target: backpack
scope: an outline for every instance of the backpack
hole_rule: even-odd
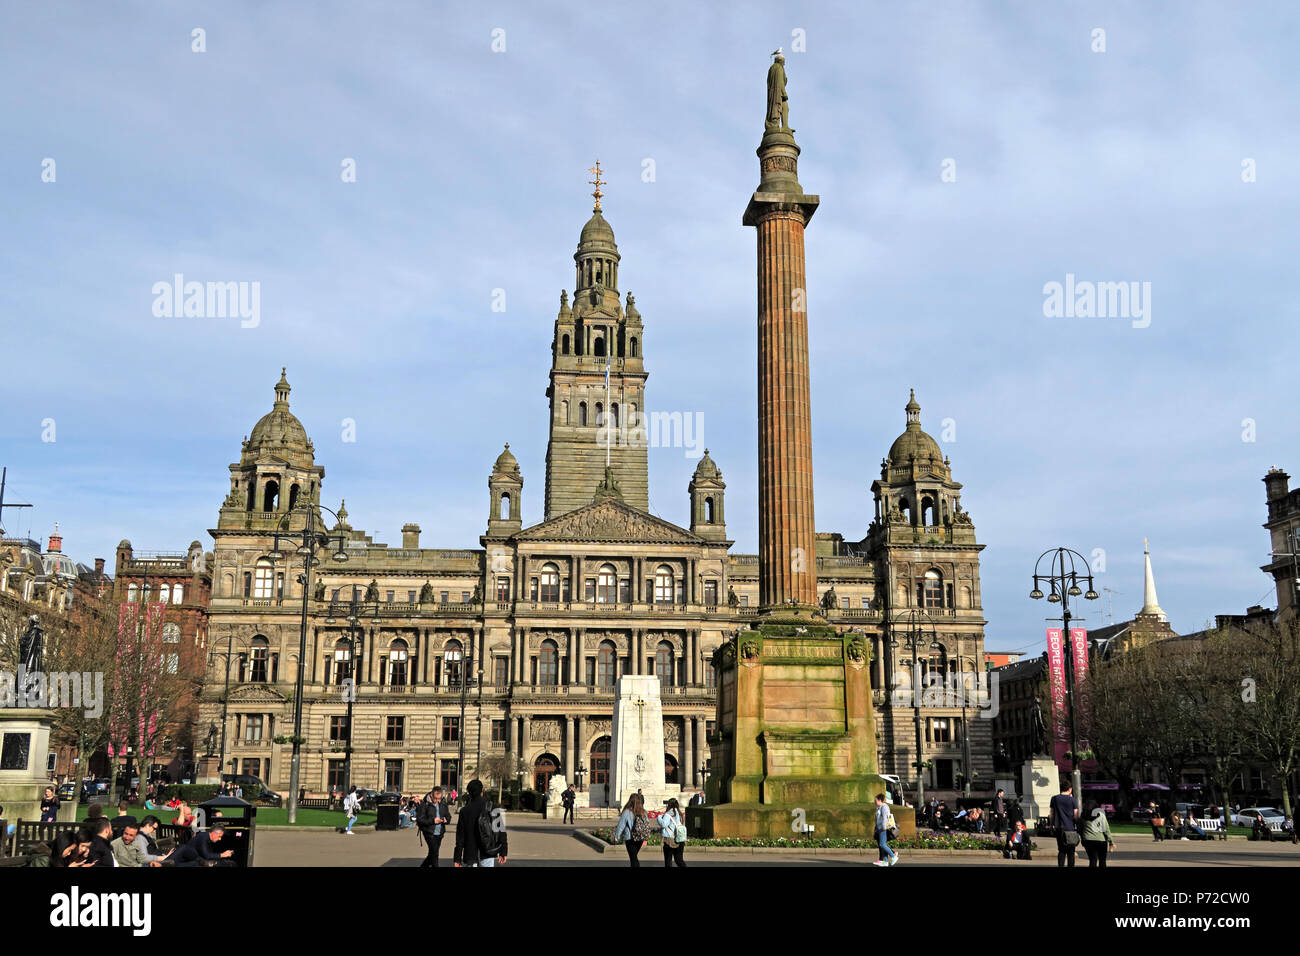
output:
[[[434,821],[437,815],[437,804],[432,801],[424,801],[420,806],[416,813],[417,826],[422,830],[431,829],[435,826]]]
[[[652,827],[648,817],[642,816],[634,816],[632,827],[632,833],[630,839],[640,842],[648,840],[652,832]]]
[[[484,808],[477,817],[476,826],[478,840],[483,858],[491,857],[497,855],[500,843],[499,835],[494,826],[493,808],[490,801],[485,801]]]

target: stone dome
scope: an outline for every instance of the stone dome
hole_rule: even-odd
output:
[[[257,421],[249,435],[246,450],[254,454],[265,449],[286,446],[290,449],[301,451],[309,450],[310,444],[305,428],[295,415],[290,412],[288,399],[290,387],[282,367],[282,374],[275,388],[275,400],[272,410]]]
[[[937,441],[922,429],[919,416],[920,408],[912,391],[906,408],[906,427],[903,433],[894,441],[889,450],[888,457],[891,464],[896,467],[909,465],[913,457],[919,461],[932,459],[937,463],[942,463],[945,457]]]
[[[611,226],[603,217],[602,213],[597,209],[583,228],[580,235],[580,247],[590,244],[599,243],[615,244],[615,237]]]
[[[716,479],[720,478],[720,472],[715,462],[711,459],[707,447],[694,472],[694,477],[698,479]]]
[[[510,450],[507,442],[503,451],[494,462],[493,473],[503,473],[515,475],[519,474],[519,465],[517,460]]]

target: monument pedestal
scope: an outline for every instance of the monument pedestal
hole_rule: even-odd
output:
[[[1039,818],[1047,815],[1051,798],[1060,792],[1060,772],[1054,760],[1046,756],[1033,756],[1022,765],[1021,807],[1027,826],[1032,829]]]
[[[642,791],[647,810],[658,810],[665,798],[665,757],[659,677],[651,675],[624,675],[618,678],[612,728],[609,801],[611,807],[622,808],[632,793]]]
[[[199,760],[197,772],[196,783],[203,784],[220,783],[220,757],[216,755],[203,755]]]
[[[52,725],[56,717],[55,710],[40,708],[2,708],[0,712],[0,806],[4,806],[4,817],[10,821],[36,821],[40,819],[40,805],[44,788],[51,785],[45,770]]]
[[[771,621],[744,630],[720,648],[713,659],[719,675],[718,732],[710,747],[715,771],[708,781],[706,805],[688,808],[688,828],[700,837],[802,837],[806,825],[815,827],[813,838],[874,837],[877,794],[887,792],[884,780],[877,774],[874,720],[869,674],[869,648],[857,635],[840,635],[832,626]],[[915,833],[914,812],[896,805],[891,809],[903,835]]]

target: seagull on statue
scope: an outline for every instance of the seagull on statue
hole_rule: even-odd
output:
[[[774,57],[781,55],[783,51],[783,47],[779,47],[770,55]]]

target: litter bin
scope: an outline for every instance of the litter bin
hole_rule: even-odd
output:
[[[254,866],[255,806],[239,798],[219,795],[199,805],[198,809],[202,811],[201,823],[205,829],[218,822],[224,825],[225,834],[217,850],[234,850],[231,860],[238,866],[249,867]]]
[[[398,830],[399,816],[399,805],[394,802],[377,803],[376,810],[377,812],[375,830]]]

